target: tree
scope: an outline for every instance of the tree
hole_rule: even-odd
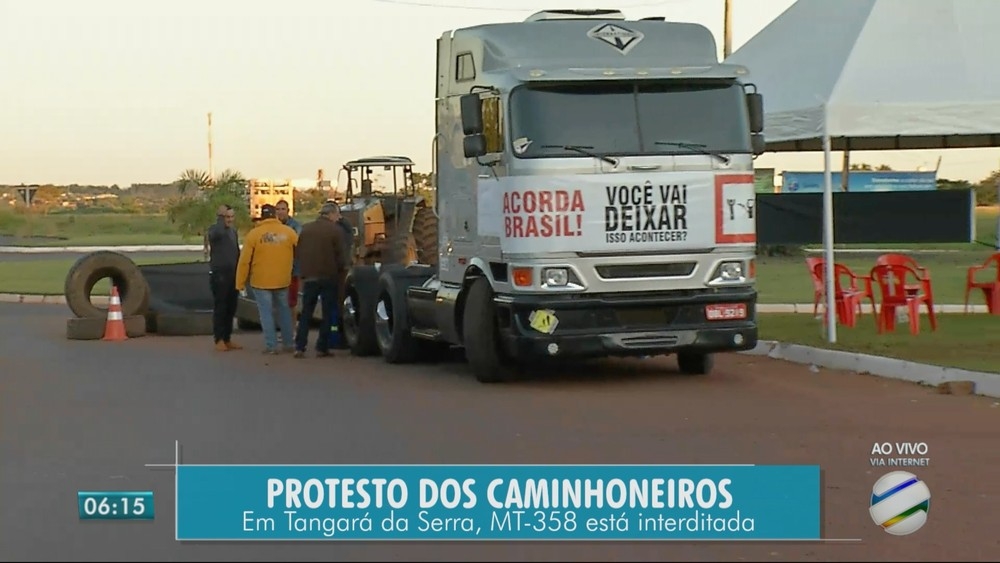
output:
[[[1000,189],[1000,170],[995,170],[987,177],[975,185],[976,201],[979,206],[991,205],[996,205],[998,202],[998,189]]]
[[[869,164],[865,163],[852,163],[849,169],[853,171],[891,171],[893,170],[890,166],[885,164],[881,164],[875,167]]]
[[[175,184],[181,196],[170,204],[167,211],[169,220],[176,225],[183,237],[200,236],[216,221],[216,209],[223,204],[230,205],[236,212],[236,226],[242,230],[251,225],[247,195],[248,191],[247,182],[241,173],[231,170],[225,170],[213,179],[203,171],[188,169],[183,172]]]
[[[204,171],[193,169],[188,169],[182,172],[175,184],[182,196],[194,192],[199,192],[209,187],[212,182],[210,175]]]

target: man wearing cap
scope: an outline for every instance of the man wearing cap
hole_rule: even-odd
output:
[[[260,219],[255,226],[247,235],[240,255],[236,278],[236,289],[241,291],[249,285],[257,306],[264,335],[266,355],[279,353],[274,313],[277,312],[277,323],[280,328],[284,351],[293,351],[293,324],[288,295],[292,274],[292,267],[298,235],[293,229],[281,223],[276,217],[275,206],[268,204],[262,206]]]
[[[343,251],[342,228],[336,223],[340,217],[339,205],[329,202],[324,204],[317,219],[303,226],[296,250],[296,257],[300,265],[303,292],[302,303],[295,343],[295,357],[300,358],[304,357],[308,341],[309,324],[317,305],[321,301],[321,322],[316,342],[316,352],[318,357],[331,356],[330,349],[331,313],[332,306],[337,300],[337,284],[347,266],[347,259]]]
[[[238,235],[233,225],[236,212],[228,205],[220,205],[217,211],[217,222],[210,227],[206,234],[206,252],[209,256],[210,268],[210,286],[213,297],[213,331],[216,351],[223,351],[243,349],[240,345],[231,340],[238,299],[238,293],[235,287],[236,272],[240,254]]]

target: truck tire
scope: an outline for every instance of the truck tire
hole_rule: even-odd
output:
[[[379,351],[375,333],[374,320],[376,302],[378,289],[379,271],[373,266],[357,266],[352,268],[346,277],[344,285],[344,299],[340,305],[344,331],[343,336],[353,355],[361,357],[374,355]]]
[[[417,254],[417,258],[420,263],[434,266],[438,266],[438,219],[432,207],[418,207],[414,218],[413,233]]]
[[[162,336],[209,336],[214,334],[213,315],[211,311],[197,311],[184,313],[158,313],[157,318],[157,333]]]
[[[706,375],[710,373],[714,366],[714,355],[702,353],[684,352],[677,353],[677,362],[679,370],[682,374],[691,375]]]
[[[418,354],[418,341],[411,335],[406,298],[406,288],[419,281],[417,277],[391,268],[380,275],[374,318],[374,330],[378,347],[385,361],[392,364],[413,362]]]
[[[496,383],[508,381],[513,376],[511,363],[501,348],[492,288],[486,277],[478,277],[470,287],[463,313],[463,336],[466,358],[477,380],[482,383]]]
[[[79,258],[69,270],[64,285],[64,294],[70,310],[79,318],[97,318],[103,321],[107,316],[107,309],[96,306],[91,301],[91,290],[101,279],[110,278],[118,290],[122,305],[123,316],[127,317],[145,314],[149,307],[150,295],[149,287],[143,275],[136,264],[125,255],[109,251],[98,251]]]
[[[90,317],[82,318],[68,318],[66,325],[66,337],[70,340],[101,340],[104,336],[106,325],[106,319]],[[137,338],[147,335],[146,317],[141,315],[123,317],[126,334],[129,338]]]

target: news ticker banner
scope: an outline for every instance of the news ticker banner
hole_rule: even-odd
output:
[[[819,466],[749,466],[558,465],[554,466],[502,465],[325,465],[321,466],[177,465],[176,539],[205,541],[260,540],[628,540],[821,540],[821,490]]]

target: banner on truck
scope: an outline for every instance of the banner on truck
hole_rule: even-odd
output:
[[[700,249],[727,244],[751,244],[755,242],[755,198],[754,177],[751,173],[717,175],[698,173],[671,173],[509,177],[496,180],[480,179],[478,197],[478,223],[480,236],[499,236],[503,251],[509,253],[659,251]]]

